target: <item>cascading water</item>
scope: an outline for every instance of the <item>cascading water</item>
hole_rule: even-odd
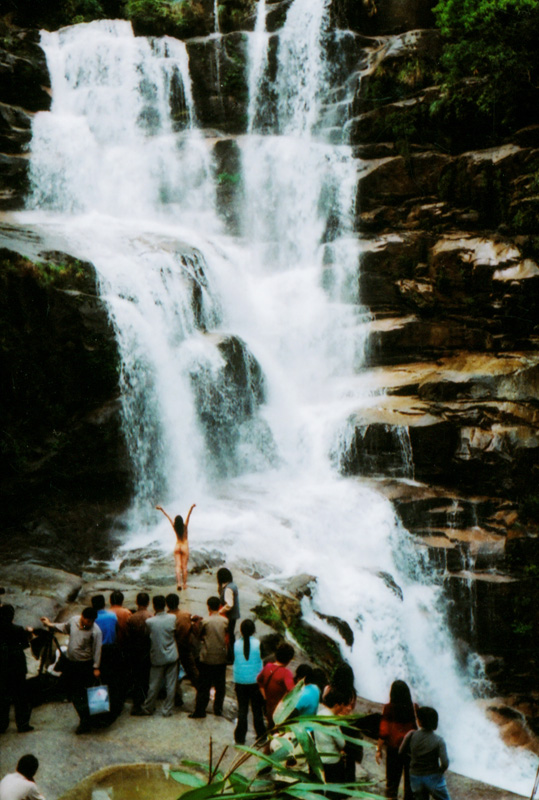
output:
[[[196,126],[185,47],[180,41],[135,39],[127,22],[97,22],[42,35],[53,84],[52,112],[36,114],[32,154],[33,210],[20,217],[64,237],[68,251],[95,264],[122,355],[121,384],[125,429],[134,464],[136,495],[126,548],[144,546],[170,533],[152,508],[159,501],[179,513],[198,503],[191,527],[192,545],[219,547],[230,561],[247,558],[265,563],[274,574],[310,573],[318,577],[310,615],[316,610],[343,618],[354,630],[354,645],[342,649],[354,668],[358,689],[363,696],[383,701],[394,678],[408,679],[418,700],[438,708],[455,770],[525,793],[534,778],[529,760],[504,748],[494,727],[474,705],[472,694],[454,656],[439,605],[438,588],[426,582],[406,532],[398,526],[388,501],[358,481],[339,477],[330,458],[351,415],[371,399],[359,373],[368,322],[360,307],[356,289],[360,246],[352,227],[357,172],[348,147],[328,144],[318,132],[331,78],[326,52],[329,0],[294,0],[279,38],[278,65],[270,99],[263,94],[269,84],[263,4],[250,49],[252,61],[249,133],[241,142],[245,196],[242,240],[233,240],[223,231],[215,210],[215,187],[208,147]]]

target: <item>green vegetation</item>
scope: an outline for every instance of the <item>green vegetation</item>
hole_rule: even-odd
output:
[[[218,6],[218,17],[219,27],[222,32],[227,32],[240,29],[244,26],[250,14],[254,13],[254,9],[256,4],[256,0],[221,0]]]
[[[444,46],[440,62],[444,94],[434,107],[435,111],[453,112],[459,120],[467,119],[474,109],[476,116],[476,124],[482,121],[492,135],[496,136],[532,121],[538,117],[539,99],[539,53],[537,47],[537,38],[539,34],[539,5],[537,0],[440,0],[434,9],[438,26],[443,36]]]
[[[203,4],[197,0],[151,0],[127,0],[125,7],[125,17],[132,21],[134,29],[138,34],[159,36],[166,35],[175,36],[182,38],[205,33],[205,16]]]
[[[321,731],[330,736],[342,736],[357,744],[357,739],[345,735],[340,726],[350,721],[352,717],[310,717],[290,718],[303,686],[301,681],[285,698],[274,714],[275,727],[269,732],[270,747],[266,748],[264,743],[259,740],[254,747],[236,746],[240,753],[226,772],[220,767],[228,748],[224,749],[214,765],[212,742],[211,738],[208,763],[188,761],[181,762],[188,769],[172,771],[170,776],[181,784],[192,788],[181,795],[181,800],[206,800],[217,797],[232,800],[263,800],[280,797],[296,798],[300,800],[323,800],[328,786],[324,781],[323,766],[312,732]],[[380,796],[368,792],[369,785],[365,779],[348,784],[331,784],[331,792],[346,797],[375,798]]]
[[[374,71],[372,75],[364,79],[363,97],[376,107],[404,99],[434,83],[436,70],[436,59],[423,56],[416,53],[407,58],[400,58],[382,62]]]
[[[272,604],[266,601],[254,607],[252,610],[261,621],[281,634],[285,634],[286,628],[277,608]]]
[[[220,172],[217,177],[218,183],[221,185],[236,185],[240,183],[241,179],[241,173],[236,173]]]
[[[65,0],[64,5],[64,12],[68,20],[73,24],[87,22],[106,17],[105,12],[99,0]]]

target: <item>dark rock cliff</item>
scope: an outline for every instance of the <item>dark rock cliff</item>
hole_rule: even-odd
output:
[[[117,356],[115,338],[97,291],[93,266],[57,253],[42,253],[38,265],[5,248],[0,251],[0,324],[2,347],[0,362],[2,433],[1,463],[3,479],[0,491],[3,511],[0,550],[2,559],[59,565],[75,571],[92,559],[106,557],[112,549],[109,534],[115,515],[123,510],[130,496],[130,468],[121,430],[117,380]]]

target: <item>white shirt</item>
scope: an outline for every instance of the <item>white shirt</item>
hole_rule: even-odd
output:
[[[314,735],[315,743],[323,764],[335,764],[339,762],[343,750],[345,746],[345,739],[340,733],[340,728],[333,729],[334,736],[324,730],[315,730]],[[318,716],[334,716],[333,712],[323,704],[320,704],[317,713]]]
[[[38,789],[35,782],[29,780],[20,773],[16,772],[6,775],[0,782],[0,800],[45,800],[43,796]]]

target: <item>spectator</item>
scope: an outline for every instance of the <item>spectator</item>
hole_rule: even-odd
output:
[[[232,663],[234,651],[235,629],[237,621],[240,617],[239,593],[237,585],[233,581],[233,577],[231,571],[224,567],[219,569],[217,573],[218,593],[221,604],[220,613],[227,617],[228,623],[228,663]]]
[[[148,695],[150,668],[150,633],[146,621],[153,615],[148,607],[150,600],[149,595],[144,592],[139,592],[136,597],[137,609],[127,620],[126,626],[127,632],[126,650],[128,664],[131,672],[133,705],[131,715],[141,715],[142,707]]]
[[[413,800],[409,771],[409,759],[400,755],[399,749],[407,733],[417,728],[415,716],[415,709],[408,684],[401,680],[397,680],[392,683],[390,691],[390,702],[384,706],[380,724],[378,745],[376,753],[376,762],[381,764],[382,756],[382,748],[385,747],[386,753],[386,793],[388,798],[397,798],[401,777],[404,773],[404,800]]]
[[[253,620],[247,619],[241,623],[240,630],[243,638],[235,642],[233,676],[238,706],[238,719],[234,734],[234,739],[237,744],[244,744],[247,730],[249,704],[251,707],[255,731],[258,739],[262,738],[266,732],[263,716],[263,706],[264,702],[257,683],[257,677],[262,668],[262,661],[260,653],[260,642],[252,635],[256,632]]]
[[[53,623],[46,617],[41,617],[41,622],[48,628],[69,636],[65,665],[63,672],[68,693],[80,719],[76,734],[86,734],[90,729],[90,717],[87,698],[87,688],[93,684],[95,679],[101,677],[100,669],[102,642],[102,632],[95,622],[97,615],[96,611],[91,607],[87,607],[78,615],[72,616],[68,621],[61,623]]]
[[[287,667],[294,656],[294,649],[289,643],[283,642],[276,648],[275,661],[267,663],[257,677],[257,682],[261,693],[265,701],[268,728],[274,728],[273,713],[283,696],[294,688],[294,679],[292,673]]]
[[[209,598],[207,602],[208,612],[202,623],[200,636],[201,640],[199,680],[194,711],[189,718],[202,718],[206,716],[206,710],[210,695],[211,687],[215,689],[213,712],[217,717],[222,715],[226,684],[227,649],[226,634],[228,623],[227,619],[220,614],[220,599],[214,596]]]
[[[148,696],[142,707],[141,715],[148,716],[153,714],[160,689],[164,682],[166,692],[166,696],[161,714],[166,717],[172,716],[178,672],[178,652],[175,637],[175,618],[165,612],[165,596],[158,595],[153,598],[153,604],[155,615],[146,619],[146,624],[150,634],[150,672]]]
[[[39,765],[38,759],[32,754],[22,755],[17,764],[16,772],[6,775],[0,782],[0,800],[44,800],[43,796],[40,792],[34,780],[34,777],[38,769]]]
[[[324,776],[327,783],[341,783],[346,780],[345,755],[345,737],[340,735],[332,735],[317,727],[314,733],[315,742],[324,768]],[[323,702],[319,707],[318,716],[344,716],[351,713],[355,704],[355,699],[351,700],[349,695],[337,689],[331,688],[326,694]]]
[[[175,636],[178,649],[180,663],[187,677],[195,688],[197,687],[199,675],[195,660],[192,640],[193,622],[193,618],[189,612],[180,610],[180,598],[176,593],[171,593],[166,596],[166,604],[169,613],[174,615],[176,619],[176,627]]]
[[[300,695],[292,716],[311,716],[316,714],[319,706],[321,694],[321,689],[316,679],[324,681],[322,689],[325,684],[325,675],[322,670],[316,671],[311,665],[303,663],[299,665],[295,672],[294,679],[295,685],[303,678],[304,686]],[[321,676],[316,673],[322,673]]]
[[[111,724],[122,711],[125,692],[125,681],[124,670],[117,642],[118,626],[118,618],[113,612],[105,609],[105,596],[100,594],[92,597],[92,606],[97,613],[96,622],[102,633],[102,645],[100,670],[102,682],[109,687],[110,712],[105,715],[100,715],[100,723],[104,725]]]
[[[28,696],[26,681],[27,665],[24,651],[29,645],[29,635],[31,631],[13,623],[14,615],[14,607],[7,604],[0,606],[0,733],[4,733],[8,729],[10,707],[13,703],[15,710],[15,719],[18,733],[31,732],[34,728],[30,725],[31,707]]]
[[[110,611],[116,615],[118,624],[117,635],[117,642],[122,652],[127,639],[127,621],[131,615],[131,611],[123,606],[124,598],[124,594],[119,590],[113,590],[110,595]]]
[[[445,742],[442,737],[434,733],[438,726],[438,714],[435,709],[428,707],[422,707],[417,710],[417,719],[420,729],[408,732],[400,747],[400,753],[402,757],[410,756],[410,782],[414,797],[424,800],[432,796],[436,800],[450,800],[444,774],[449,765]]]

